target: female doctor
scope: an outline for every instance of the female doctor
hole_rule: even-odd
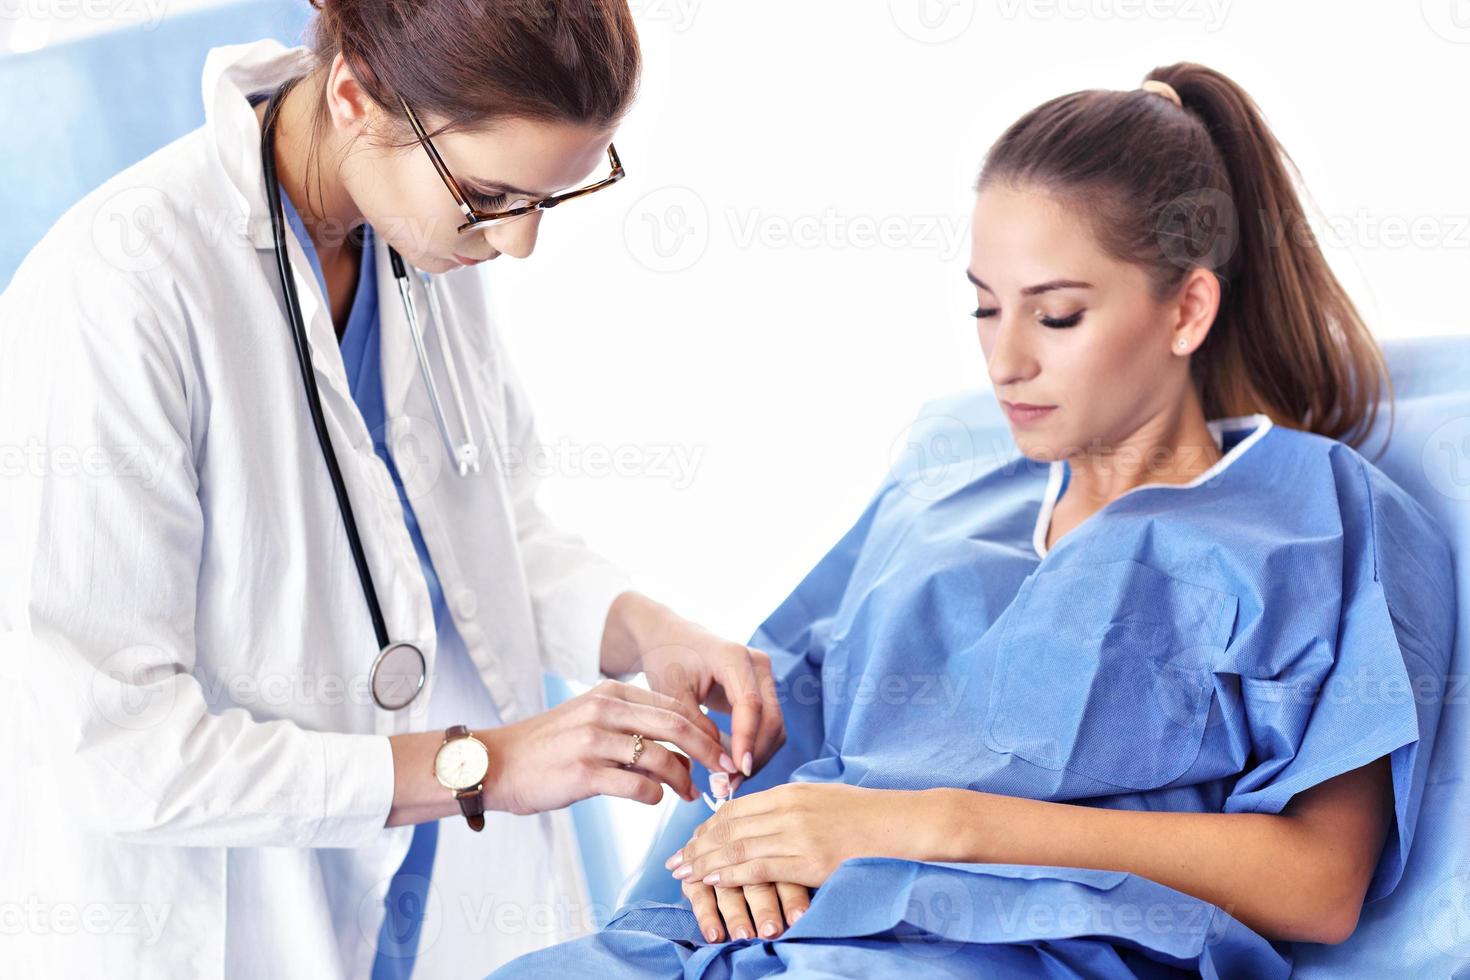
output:
[[[526,461],[537,449],[527,402],[488,315],[482,261],[531,255],[545,210],[612,189],[623,172],[612,137],[634,95],[640,60],[633,22],[623,1],[398,5],[326,0],[304,49],[264,42],[210,52],[203,77],[206,125],[121,173],[70,210],[29,256],[0,300],[0,443],[24,450],[0,497],[0,659],[8,676],[0,753],[9,767],[0,891],[23,903],[23,927],[0,935],[0,959],[27,975],[346,977],[404,975],[479,973],[592,926],[565,806],[596,793],[658,803],[664,784],[693,799],[688,762],[663,741],[712,769],[750,774],[784,738],[767,657],[716,637],[630,589],[621,574],[542,516]],[[546,711],[543,671],[594,684],[591,691]],[[733,714],[727,743],[698,704]],[[606,678],[642,672],[652,690]]]

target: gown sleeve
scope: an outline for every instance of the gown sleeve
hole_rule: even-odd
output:
[[[1388,895],[1402,875],[1412,838],[1438,723],[1453,639],[1454,603],[1452,559],[1442,531],[1420,505],[1359,456],[1338,445],[1332,455],[1337,506],[1342,516],[1341,563],[1322,560],[1319,552],[1290,569],[1292,588],[1278,590],[1273,601],[1291,604],[1289,622],[1272,636],[1276,649],[1294,651],[1286,666],[1270,676],[1241,676],[1241,691],[1251,751],[1248,766],[1225,801],[1224,812],[1279,813],[1294,795],[1385,756],[1390,756],[1395,820],[1369,886],[1366,902]],[[1341,603],[1331,602],[1340,589]]]

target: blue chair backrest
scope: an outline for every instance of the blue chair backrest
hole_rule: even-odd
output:
[[[300,44],[312,10],[306,0],[247,0],[166,18],[155,27],[140,25],[0,59],[0,148],[0,186],[10,187],[0,238],[0,289],[7,285],[23,258],[68,208],[111,176],[204,123],[201,78],[206,53],[213,47],[271,37],[290,45]]]

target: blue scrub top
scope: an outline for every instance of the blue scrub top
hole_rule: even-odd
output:
[[[442,589],[398,472],[388,452],[385,437],[385,412],[381,379],[381,353],[379,339],[378,295],[371,226],[365,225],[356,289],[340,347],[351,392],[371,435],[375,451],[388,467],[403,509],[404,517],[425,578],[441,640],[441,655],[451,649],[462,649],[462,644],[443,643],[445,631],[455,629],[448,615]],[[385,900],[386,915],[379,933],[376,957],[372,973],[373,980],[390,980],[410,977],[415,960],[438,836],[438,821],[429,821],[416,825],[408,853],[394,877]],[[326,297],[327,293],[324,276],[313,243],[288,195],[282,190],[283,211],[307,256]]]

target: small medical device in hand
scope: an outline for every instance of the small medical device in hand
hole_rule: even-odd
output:
[[[703,798],[706,804],[716,813],[731,798],[733,791],[730,782],[730,774],[723,772],[712,772],[709,780],[710,792],[704,793]]]

